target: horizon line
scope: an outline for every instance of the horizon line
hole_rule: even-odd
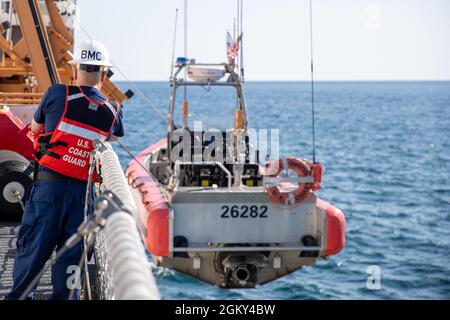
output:
[[[324,82],[450,82],[450,79],[398,79],[366,80],[357,79],[353,80],[313,80],[317,83]],[[303,82],[310,83],[312,80],[255,80],[249,79],[244,81],[244,82],[281,82],[279,83],[286,82]],[[130,79],[130,82],[171,82],[167,79],[159,80],[136,80]],[[124,82],[128,82],[127,80],[123,79],[119,79],[117,80],[113,80],[111,81]]]

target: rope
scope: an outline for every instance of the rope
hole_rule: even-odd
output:
[[[140,167],[144,169],[150,176],[152,174],[145,168],[141,162],[137,160],[137,159],[125,145],[119,140],[116,141],[119,145],[132,159],[138,163]]]
[[[91,236],[93,235],[92,234],[86,235],[83,238],[84,249],[79,261],[77,270],[81,270],[84,264],[85,271],[83,277],[85,281],[84,281],[86,285],[86,291],[88,296],[88,300],[92,300],[90,284],[89,278],[89,274],[87,268],[87,261],[88,253],[94,243],[95,237]],[[75,288],[71,288],[68,300],[74,300]],[[82,282],[80,278],[80,283]]]
[[[125,80],[128,84],[130,84],[135,91],[140,95],[142,99],[144,99],[147,103],[161,118],[166,124],[166,118],[159,108],[146,96],[144,92],[138,88],[136,84],[130,80],[129,79],[121,69],[111,60],[111,62],[116,66],[114,66]],[[74,16],[74,20],[77,25],[84,34],[92,41],[93,39],[91,36],[84,27],[80,24],[79,20],[75,17]]]
[[[244,43],[243,38],[244,40],[243,31],[243,0],[240,0],[240,33],[242,37],[240,47],[241,45],[240,52],[240,61],[241,77],[241,81],[244,82]]]
[[[176,38],[177,34],[178,16],[178,7],[176,10],[175,17],[175,21],[174,32],[172,48],[172,57],[171,72],[170,77],[172,80],[173,75],[175,60],[175,56]]]
[[[92,151],[90,155],[90,159],[88,180],[86,188],[85,198],[84,215],[84,222],[86,223],[88,219],[88,212],[92,205],[91,201],[92,199],[93,177],[95,166],[95,158],[94,160],[95,151]],[[90,284],[90,280],[88,266],[87,253],[92,245],[92,243],[88,245],[88,241],[87,236],[83,236],[83,247],[84,249],[82,257],[83,261],[80,261],[79,267],[81,270],[81,262],[85,263],[84,264],[86,288],[87,295],[89,301],[92,298]],[[72,288],[71,293],[72,298],[74,290]]]
[[[313,17],[312,4],[312,0],[309,1],[310,11],[310,38],[311,60],[311,97],[312,119],[312,127],[313,153],[313,162],[316,163],[315,139],[315,107],[314,74],[313,52]]]
[[[60,249],[56,254],[54,259],[51,264],[46,264],[41,270],[33,279],[29,284],[20,297],[19,300],[25,300],[30,292],[33,291],[38,284],[42,276],[46,271],[50,265],[54,266],[59,259],[63,255],[77,243],[82,239],[81,235],[80,237],[78,232],[71,237],[78,236],[75,238],[70,238],[66,243],[63,248]]]
[[[144,93],[141,89],[138,88],[136,84],[135,84],[122,72],[120,68],[115,65],[115,67],[126,81],[127,83],[131,85],[134,90],[140,95],[142,99],[144,99],[147,103],[159,116],[164,122],[165,125],[167,120],[166,118],[160,109],[155,105],[153,103]],[[110,61],[113,63],[114,65],[114,61]]]
[[[188,59],[187,54],[188,56],[188,9],[188,5],[187,0],[184,0],[184,53],[185,59]],[[187,86],[184,86],[184,100],[186,103],[187,99],[187,90],[188,92]],[[184,81],[187,81],[187,68],[184,68]]]

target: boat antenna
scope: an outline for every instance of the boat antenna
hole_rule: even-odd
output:
[[[174,32],[173,41],[172,56],[171,73],[171,81],[173,77],[174,66],[175,62],[175,54],[176,40],[177,32],[178,14],[178,7],[176,10],[175,17],[175,21]]]
[[[188,39],[187,30],[187,4],[188,6],[187,0],[184,0],[184,55],[187,60],[187,54],[188,48],[187,43]],[[187,101],[187,86],[184,86],[184,101]],[[185,77],[184,81],[187,81],[187,71],[185,67],[184,73],[184,77]]]
[[[244,79],[244,68],[243,49],[244,51],[243,44],[243,37],[244,39],[243,30],[243,0],[238,0],[240,3],[240,7],[239,11],[240,15],[240,28],[241,42],[240,47],[241,45],[240,52],[240,62],[241,80],[243,83]]]
[[[240,7],[239,2],[240,4],[240,0],[238,0],[236,1],[237,5],[237,10],[236,14],[237,18],[235,19],[236,25],[236,32],[238,38],[239,36],[239,30],[240,26],[239,21],[240,23],[240,17],[239,13]],[[239,60],[237,56],[236,58],[236,66],[239,74]]]
[[[188,41],[187,28],[187,19],[188,15],[187,12],[187,4],[188,6],[187,0],[185,0],[184,3],[184,57],[186,60],[186,64],[188,60],[187,53],[187,45]],[[187,99],[187,85],[184,85],[184,98],[182,108],[183,126],[187,128],[187,121],[189,114],[189,109]],[[185,65],[184,70],[184,80],[186,83],[187,79],[187,69]]]
[[[239,35],[239,0],[237,0],[237,19],[236,16],[233,20],[233,39],[234,43],[237,43]],[[238,75],[239,73],[239,61],[238,56],[235,56],[235,66],[237,73]],[[239,94],[240,93],[236,92],[236,105],[239,110],[240,107],[240,99]]]
[[[309,1],[310,17],[310,34],[311,66],[311,99],[312,121],[312,138],[313,163],[316,163],[315,139],[315,103],[314,72],[313,51],[313,19],[312,0]]]
[[[233,39],[235,42],[237,38],[236,35],[237,34],[236,27],[236,18],[233,18]]]

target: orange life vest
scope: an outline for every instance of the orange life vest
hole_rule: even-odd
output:
[[[110,135],[118,113],[118,106],[110,101],[98,102],[94,101],[86,96],[80,87],[70,86],[66,86],[66,93],[65,110],[54,132],[40,134],[35,137],[35,158],[40,165],[64,175],[76,179],[86,181],[88,180],[90,161],[90,154],[93,149],[93,140],[97,140],[105,141]],[[93,180],[97,182],[97,176],[94,172]]]

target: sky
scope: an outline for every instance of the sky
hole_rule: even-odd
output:
[[[450,0],[313,0],[313,53],[316,79],[325,81],[352,80],[450,80]],[[138,81],[168,81],[170,73],[175,16],[175,10],[179,8],[176,48],[176,56],[183,56],[184,40],[184,0],[78,0],[78,23],[88,32],[90,37],[102,42],[108,47],[113,61],[124,75],[116,72],[115,80],[127,79]],[[309,0],[244,0],[243,22],[245,71],[247,80],[268,81],[310,80],[310,55]],[[188,0],[187,21],[188,57],[205,62],[226,62],[226,31],[233,32],[233,21],[237,14],[237,0]],[[88,36],[80,29],[76,29],[76,41],[84,40]]]

